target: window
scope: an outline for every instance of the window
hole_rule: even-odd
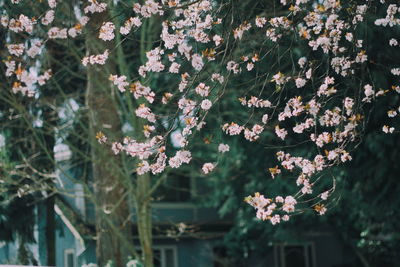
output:
[[[154,267],[178,267],[177,252],[176,247],[174,246],[155,246],[153,250],[154,263]],[[138,250],[139,254],[142,251]]]
[[[283,244],[275,245],[274,250],[275,262],[278,267],[316,267],[315,262],[314,251],[314,247],[312,243],[307,243],[305,244]]]
[[[155,247],[154,250],[154,266],[157,267],[178,267],[177,260],[177,256],[176,247],[172,246],[164,246],[160,247]]]
[[[67,267],[75,267],[75,253],[74,249],[67,249],[65,250],[64,251],[64,266]]]
[[[171,173],[165,180],[162,184],[158,189],[155,195],[158,197],[161,202],[170,202],[174,203],[179,202],[187,202],[191,200],[191,180],[190,176],[185,176]]]
[[[216,267],[220,267],[229,266],[230,260],[229,262],[229,257],[227,256],[227,252],[225,247],[221,246],[218,246],[213,248],[213,266]]]

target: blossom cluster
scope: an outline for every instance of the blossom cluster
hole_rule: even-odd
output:
[[[148,18],[158,17],[160,33],[158,41],[147,47],[142,63],[134,73],[112,73],[109,77],[110,85],[117,88],[119,92],[135,99],[135,115],[143,124],[143,139],[108,140],[103,134],[98,136],[98,142],[110,145],[115,154],[124,152],[138,160],[136,171],[139,176],[150,172],[157,175],[168,167],[177,168],[192,161],[190,146],[195,131],[202,131],[215,106],[231,94],[241,94],[238,100],[246,119],[237,118],[233,121],[224,121],[219,128],[228,136],[238,136],[261,146],[274,135],[274,141],[286,145],[291,143],[291,137],[309,145],[310,155],[301,156],[281,150],[276,155],[276,163],[262,168],[273,178],[285,175],[293,176],[298,193],[268,199],[258,193],[245,199],[255,209],[257,218],[276,224],[288,220],[293,212],[301,209],[297,207],[300,198],[308,198],[314,210],[321,215],[327,211],[327,204],[333,190],[319,189],[320,173],[330,167],[350,161],[352,145],[357,141],[367,119],[363,111],[378,98],[400,93],[399,85],[395,84],[390,88],[379,88],[367,77],[356,84],[351,79],[369,64],[368,46],[358,30],[361,24],[371,26],[365,17],[375,12],[369,2],[360,5],[355,0],[345,4],[335,0],[312,1],[308,0],[280,1],[280,16],[262,13],[244,21],[232,21],[220,12],[220,5],[209,0],[183,0],[163,1],[147,0],[129,7],[130,15],[122,20],[121,26],[108,18],[97,26],[96,36],[105,44],[117,47],[116,38],[121,33],[123,41],[129,40]],[[39,20],[23,14],[12,16],[4,12],[1,16],[1,25],[9,31],[26,39],[16,38],[7,41],[7,50],[10,57],[4,62],[13,92],[30,96],[51,77],[51,70],[45,70],[41,76],[32,68],[49,40],[75,38],[85,33],[84,28],[96,13],[108,12],[111,7],[99,0],[88,0],[80,7],[74,27],[67,27],[56,19],[57,2],[48,0],[48,6]],[[386,17],[375,20],[373,27],[392,27],[400,25],[399,6],[382,2],[376,5],[386,8]],[[80,61],[87,68],[96,68],[96,64],[106,65],[117,49],[107,49],[92,55],[87,54]],[[281,49],[289,39],[301,54],[290,53],[290,68],[278,63],[289,50]],[[211,158],[202,163],[201,172],[206,175],[218,171],[216,160]],[[148,80],[168,75],[173,81],[164,88],[153,87]],[[400,106],[388,108],[388,117],[392,119],[400,116]],[[388,66],[387,74],[397,78],[400,74],[400,66]],[[214,148],[221,154],[229,152],[229,145],[221,143]],[[382,125],[383,133],[396,133],[396,128],[392,125]],[[400,45],[394,35],[387,43],[393,50]],[[174,150],[166,151],[170,138],[176,144]],[[263,41],[254,47],[250,40],[256,36]],[[244,80],[245,87],[236,89],[235,82]],[[12,4],[23,4],[15,0]]]

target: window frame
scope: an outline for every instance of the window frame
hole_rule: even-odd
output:
[[[75,249],[71,248],[69,248],[64,250],[64,266],[67,267],[68,265],[68,254],[72,254],[73,258],[73,267],[77,267],[76,257],[75,253]]]
[[[183,200],[179,199],[171,201],[172,200],[167,200],[161,199],[153,204],[161,204],[160,206],[174,207],[175,206],[184,206],[188,204],[192,204],[193,202],[193,198],[196,196],[197,192],[196,181],[194,177],[184,174],[180,174],[178,175],[174,173],[172,173],[169,175],[171,176],[166,178],[164,182],[159,186],[164,187],[166,186],[166,188],[171,187],[167,184],[169,178],[176,179],[177,177],[181,179],[188,179],[189,186],[187,192],[189,196],[188,200]],[[172,187],[168,189],[170,189],[183,192],[185,190],[178,187],[176,188],[172,188]],[[158,194],[157,190],[155,193]],[[166,183],[166,185],[163,184]]]
[[[173,267],[178,267],[178,263],[177,248],[175,245],[158,245],[153,247],[153,250],[160,250],[161,258],[161,267],[167,267],[166,264],[166,251],[167,249],[171,249],[173,251],[174,265]]]
[[[274,247],[274,257],[275,265],[278,267],[286,267],[285,251],[285,247],[292,247],[294,246],[303,247],[305,262],[305,266],[308,267],[316,267],[315,245],[314,242],[302,242],[300,243],[285,243],[275,244]]]
[[[175,245],[156,245],[152,247],[153,249],[153,258],[155,254],[154,252],[157,250],[160,251],[160,259],[161,267],[167,267],[166,264],[166,250],[171,249],[173,252],[174,267],[178,267],[179,266],[178,259],[178,253],[177,246]],[[141,253],[141,249],[139,248],[137,248],[137,250],[140,254]]]

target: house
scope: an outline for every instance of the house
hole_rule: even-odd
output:
[[[192,197],[201,191],[201,186],[195,178],[184,177],[175,175],[156,193],[161,198],[153,204],[153,217],[154,227],[153,231],[154,259],[155,267],[218,267],[235,266],[268,267],[341,267],[360,266],[353,252],[344,246],[342,242],[328,229],[323,231],[311,229],[302,236],[303,242],[289,243],[271,243],[267,241],[262,255],[250,254],[240,263],[233,263],[226,254],[224,248],[220,246],[220,241],[233,223],[230,218],[220,219],[215,210],[198,206],[192,201]],[[66,146],[61,145],[57,147],[55,155],[60,167],[57,171],[58,182],[61,190],[69,194],[61,194],[57,196],[54,207],[56,215],[56,260],[57,266],[76,267],[96,262],[95,247],[94,206],[85,199],[82,186],[77,178],[86,174],[80,170],[69,165],[70,154]],[[38,263],[44,265],[46,257],[44,227],[46,223],[43,215],[45,207],[38,204],[36,209],[37,223],[35,230],[35,236],[37,243],[29,246],[33,258],[37,259]],[[14,263],[17,255],[17,243],[0,243],[0,264]],[[135,226],[133,230],[135,238],[134,242],[138,242]]]
[[[192,201],[192,196],[196,194],[199,187],[197,181],[193,178],[176,176],[167,179],[167,184],[162,185],[157,194],[161,198],[153,204],[153,239],[155,266],[166,267],[191,266],[213,266],[215,243],[228,231],[231,224],[230,220],[221,220],[215,210],[199,207]],[[56,247],[56,256],[57,266],[63,266],[74,267],[95,262],[95,247],[94,206],[84,198],[82,185],[72,181],[82,174],[70,167],[68,148],[59,146],[56,155],[60,169],[57,176],[62,190],[70,194],[58,195],[56,200],[55,209],[57,216]],[[138,242],[137,231],[135,225],[133,226],[134,242]],[[41,257],[42,263],[46,257]],[[132,208],[132,213],[136,212]]]

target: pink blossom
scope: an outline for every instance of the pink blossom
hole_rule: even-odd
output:
[[[211,163],[205,163],[202,168],[202,172],[203,170],[204,174],[208,174],[208,173],[212,172],[215,167],[215,165]]]
[[[100,29],[99,38],[103,40],[104,41],[108,41],[113,40],[115,36],[114,32],[115,28],[114,24],[111,22],[104,22]]]
[[[48,4],[50,8],[54,9],[55,8],[57,4],[56,0],[48,0]]]
[[[84,9],[84,13],[86,14],[91,13],[101,13],[105,11],[107,6],[107,4],[105,3],[101,3],[97,1],[99,0],[89,0],[87,1],[91,4],[90,5],[85,7]]]
[[[265,25],[267,21],[265,17],[257,17],[255,20],[255,22],[256,26],[261,28]]]
[[[219,144],[218,149],[219,152],[224,153],[229,151],[230,149],[229,145],[225,144],[221,144],[223,143]]]
[[[110,75],[109,80],[113,82],[113,84],[117,86],[120,92],[124,92],[126,91],[126,87],[130,84],[126,81],[127,77],[124,75],[120,76],[114,75]]]
[[[229,124],[228,123],[224,124],[222,128],[227,134],[232,135],[236,135],[240,134],[243,129],[243,127],[233,122]]]
[[[24,44],[20,43],[21,44],[13,44],[7,45],[8,50],[11,55],[14,55],[18,57],[22,55],[24,51],[25,47]]]
[[[149,107],[147,107],[143,104],[141,104],[136,110],[135,112],[138,117],[146,119],[150,122],[153,122],[153,124],[156,120],[154,113],[152,113]]]
[[[275,130],[276,135],[283,140],[284,140],[287,134],[287,132],[284,128],[280,128],[279,125],[276,125]]]
[[[108,50],[105,50],[104,53],[95,55],[91,55],[83,58],[82,60],[82,64],[85,66],[87,66],[89,64],[93,65],[96,64],[104,65],[106,60],[108,59],[109,54]]]
[[[327,200],[329,193],[329,191],[324,191],[326,192],[323,192],[320,196],[322,200]]]
[[[51,10],[47,11],[45,15],[43,16],[45,17],[42,17],[41,21],[43,25],[48,25],[53,22],[54,18],[54,14],[55,12],[54,10]]]
[[[203,68],[204,64],[202,58],[199,54],[194,54],[192,57],[192,65],[195,70],[199,71]]]
[[[200,83],[195,89],[196,93],[203,97],[207,97],[209,94],[209,89],[211,88],[203,83]]]
[[[179,72],[180,64],[179,64],[175,62],[173,62],[170,67],[169,70],[170,73],[177,73]]]
[[[211,108],[212,104],[212,102],[210,100],[206,99],[202,101],[201,104],[201,108],[204,110],[209,110]]]
[[[67,37],[67,29],[65,28],[62,29],[57,27],[53,27],[48,30],[48,35],[50,39],[66,39]]]

